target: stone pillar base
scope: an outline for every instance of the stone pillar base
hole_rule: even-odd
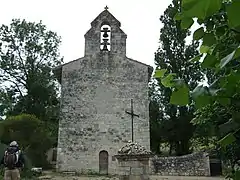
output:
[[[115,155],[115,156],[118,161],[118,171],[117,171],[120,180],[149,180],[149,159],[151,155],[139,154],[137,155]]]

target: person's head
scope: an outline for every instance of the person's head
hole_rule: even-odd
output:
[[[18,143],[16,141],[12,141],[9,146],[12,147],[18,147]]]

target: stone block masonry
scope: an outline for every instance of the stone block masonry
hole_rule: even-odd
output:
[[[152,153],[151,152],[146,150],[146,148],[137,143],[130,142],[127,144],[118,151],[118,155],[115,156],[118,162],[118,169],[117,173],[120,180],[150,180],[149,173],[149,159],[152,155]]]
[[[78,171],[85,168],[99,172],[99,152],[103,150],[108,152],[109,173],[114,173],[114,163],[111,158],[118,150],[125,143],[131,138],[131,117],[124,111],[130,109],[130,100],[133,99],[135,111],[139,114],[140,118],[135,118],[134,125],[134,136],[136,141],[142,144],[148,149],[150,149],[149,137],[148,104],[148,77],[144,76],[147,72],[147,68],[140,64],[136,64],[129,60],[116,56],[112,56],[106,53],[105,58],[114,63],[110,66],[103,66],[96,69],[92,68],[91,63],[95,63],[102,59],[100,55],[95,58],[84,59],[65,66],[62,77],[62,94],[61,119],[59,124],[58,163],[58,168],[61,169]],[[88,65],[84,66],[84,60],[88,60]],[[123,68],[123,66],[133,66],[133,68]],[[118,64],[118,67],[113,64]]]
[[[149,114],[148,84],[152,71],[152,67],[126,57],[126,35],[120,28],[121,24],[108,10],[104,10],[98,17],[92,21],[90,30],[85,35],[85,56],[81,58],[62,65],[54,70],[61,84],[61,100],[58,141],[57,164],[57,171],[91,172],[103,174],[116,174],[116,162],[114,156],[121,146],[131,139],[132,127],[131,116],[125,112],[131,110],[131,100],[133,98],[134,112],[140,116],[135,118],[133,125],[134,133],[134,141],[140,143],[148,149],[150,149]],[[100,50],[101,28],[106,25],[110,26],[110,46],[109,51]]]
[[[156,156],[152,158],[151,157],[150,164],[151,173],[155,175],[168,176],[210,176],[210,166],[209,157],[207,153],[201,152],[197,152],[199,153],[195,153],[183,156],[175,157],[159,157]]]
[[[116,155],[116,157],[118,161],[118,171],[119,179],[122,180],[150,180],[149,173],[149,159],[150,155]]]

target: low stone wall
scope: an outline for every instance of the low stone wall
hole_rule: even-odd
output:
[[[210,166],[209,157],[207,153],[201,152],[197,152],[199,153],[195,153],[183,156],[173,157],[158,157],[156,156],[150,159],[150,168],[151,172],[153,175],[174,176],[210,176]]]

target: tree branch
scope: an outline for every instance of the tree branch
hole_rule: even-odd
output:
[[[40,64],[44,59],[44,56],[43,59],[42,57],[36,65],[36,67],[37,69]]]
[[[26,84],[24,82],[23,83],[21,79],[19,79],[19,78],[8,71],[4,69],[3,69],[5,73],[6,73],[10,76],[11,76],[16,79],[17,82],[20,83],[26,88]]]
[[[238,31],[235,29],[231,28],[230,30],[231,30],[236,33],[240,34],[240,31]]]
[[[19,49],[19,46],[16,45],[15,42],[14,38],[11,36],[12,41],[15,48],[13,49],[16,49],[20,60],[20,64],[22,64],[24,72],[27,78],[28,72],[27,74],[26,68],[24,62],[24,60],[22,58],[21,53]]]
[[[23,95],[17,83],[16,82],[9,79],[6,80],[14,84],[18,90],[18,92],[19,92],[21,97],[23,98]]]
[[[222,98],[227,98],[231,100],[238,101],[240,101],[240,98],[236,98],[227,96],[215,96],[213,97]]]

